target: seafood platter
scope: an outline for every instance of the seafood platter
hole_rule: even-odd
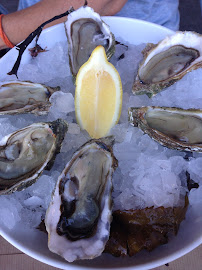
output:
[[[7,53],[0,61],[0,201],[1,205],[0,220],[0,234],[14,246],[37,260],[62,269],[112,268],[129,269],[148,269],[167,263],[184,255],[202,243],[202,84],[202,35],[192,32],[175,32],[154,24],[129,18],[101,17],[86,5],[77,10],[70,9],[66,22],[46,29],[29,44],[22,43]],[[85,64],[96,47],[101,45],[105,50],[107,59],[116,69],[120,75],[122,86],[120,97],[122,108],[119,121],[111,127],[105,136],[92,137],[78,120],[78,111],[75,94],[75,81],[80,74],[80,68]]]

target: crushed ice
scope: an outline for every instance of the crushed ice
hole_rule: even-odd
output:
[[[202,179],[201,175],[202,155],[196,154],[188,160],[184,160],[185,153],[165,148],[154,141],[140,130],[129,125],[127,111],[129,106],[146,106],[150,105],[161,106],[178,106],[184,108],[200,108],[202,103],[202,68],[188,74],[181,80],[160,93],[150,100],[146,95],[134,96],[131,92],[132,85],[139,63],[142,59],[141,51],[145,46],[144,44],[136,46],[128,44],[128,49],[118,44],[116,53],[111,60],[119,72],[122,80],[123,88],[123,106],[120,121],[111,131],[115,138],[114,153],[119,161],[119,166],[113,176],[114,188],[113,194],[114,200],[114,209],[142,208],[153,205],[157,207],[162,205],[166,207],[179,205],[183,203],[183,197],[187,191],[186,184],[186,171],[190,172],[190,177],[201,185],[198,189],[192,189],[189,196],[191,207],[202,207]],[[17,221],[32,228],[37,227],[44,216],[50,202],[51,194],[56,182],[66,163],[70,160],[72,155],[79,147],[90,139],[86,131],[81,131],[75,120],[74,105],[74,86],[69,68],[66,43],[58,43],[50,50],[41,54],[19,69],[19,79],[42,83],[52,86],[61,86],[61,91],[54,94],[51,99],[52,106],[47,116],[22,115],[12,116],[1,116],[0,121],[1,128],[0,139],[18,129],[36,122],[45,121],[52,121],[58,118],[62,118],[69,122],[69,129],[66,135],[61,149],[61,153],[57,155],[53,168],[49,171],[45,171],[36,183],[23,191],[0,197],[1,210],[0,215],[0,227],[4,226],[10,229],[14,228]],[[7,76],[2,80],[9,80],[16,79],[12,76]]]

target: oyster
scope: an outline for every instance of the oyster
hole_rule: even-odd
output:
[[[46,227],[49,237],[48,246],[51,251],[60,255],[70,262],[79,259],[91,259],[98,256],[103,252],[106,243],[109,237],[111,219],[111,209],[112,173],[117,165],[117,161],[114,156],[110,147],[100,140],[91,140],[81,147],[73,156],[58,179],[51,202],[47,211],[45,221]]]
[[[52,88],[46,86],[42,84],[28,82],[14,81],[4,82],[0,84],[0,115],[9,114],[14,114],[31,112],[39,115],[46,114],[51,104],[49,100],[50,96],[55,92],[59,90],[59,87]]]
[[[69,14],[67,20],[65,24],[66,32],[68,40],[68,46],[69,60],[71,69],[73,76],[76,76],[78,72],[80,67],[87,61],[90,56],[92,52],[98,45],[102,45],[105,49],[108,60],[112,56],[115,50],[115,40],[113,35],[110,31],[109,27],[103,22],[99,14],[93,11],[94,10],[86,5]]]
[[[117,210],[113,212],[113,221],[111,227],[110,237],[106,245],[105,252],[109,253],[116,257],[125,256],[127,255],[132,256],[144,249],[151,251],[160,245],[167,243],[171,236],[177,235],[181,223],[185,218],[186,213],[189,203],[188,197],[186,194],[184,205],[175,207],[168,207],[166,208],[162,206],[156,208],[152,207],[141,209]]]
[[[22,190],[35,182],[45,168],[50,168],[53,164],[55,156],[59,151],[65,134],[67,130],[67,125],[65,121],[59,119],[55,121],[47,123],[36,123],[17,131],[3,138],[3,139],[0,143],[0,195],[10,193],[18,190]]]
[[[195,109],[191,109],[185,110],[180,108],[158,107],[142,107],[140,108],[129,108],[129,120],[132,125],[140,128],[152,138],[164,146],[174,149],[184,151],[193,151],[202,152],[202,110]]]
[[[173,35],[167,37],[156,45],[151,46],[150,43],[144,52],[144,61],[140,64],[137,77],[136,78],[132,90],[134,94],[146,94],[150,97],[155,94],[159,92],[164,88],[169,86],[173,84],[178,80],[182,78],[186,73],[196,69],[202,67],[202,35],[192,32],[177,32]]]

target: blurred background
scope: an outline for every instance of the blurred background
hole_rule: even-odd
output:
[[[202,0],[179,0],[180,21],[180,30],[195,31],[199,33],[202,33],[202,13],[200,5],[200,1],[202,1]],[[2,5],[10,12],[16,11],[18,4],[18,0],[0,0],[0,4]]]

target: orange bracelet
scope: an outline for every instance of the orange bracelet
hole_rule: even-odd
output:
[[[6,45],[7,47],[12,48],[16,45],[14,45],[12,44],[6,35],[3,30],[2,23],[2,18],[4,15],[5,14],[1,14],[0,17],[0,36],[3,41]]]

